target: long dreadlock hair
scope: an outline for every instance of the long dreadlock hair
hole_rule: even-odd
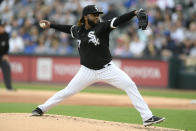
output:
[[[83,15],[82,18],[81,17],[77,24],[79,26],[83,26],[85,24],[84,17]]]

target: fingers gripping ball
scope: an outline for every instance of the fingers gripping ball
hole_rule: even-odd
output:
[[[138,20],[138,24],[139,28],[142,28],[140,29],[145,30],[147,28],[148,22],[148,17],[146,13],[143,9],[141,9],[137,12],[136,16],[137,15]]]
[[[40,23],[40,27],[45,28],[46,24],[44,23]]]

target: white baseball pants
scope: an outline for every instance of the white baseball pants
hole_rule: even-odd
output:
[[[99,70],[93,70],[86,67],[82,65],[78,72],[70,82],[67,86],[67,87],[61,90],[55,94],[50,98],[43,104],[38,106],[43,112],[45,112],[63,100],[79,92],[86,87],[96,82],[105,82],[116,87],[121,89],[125,91],[131,100],[135,108],[139,111],[144,122],[153,116],[152,113],[143,99],[138,90],[135,83],[130,79],[128,75],[116,66],[111,61],[110,63],[111,65]]]

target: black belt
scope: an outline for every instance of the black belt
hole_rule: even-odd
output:
[[[111,65],[111,63],[107,63],[109,64],[104,65],[101,67],[96,67],[90,68],[94,70],[99,70],[107,67]]]
[[[109,63],[100,67],[91,67],[83,65],[86,67],[93,70],[99,70],[107,67],[111,65],[111,63]]]
[[[105,68],[111,65],[111,63],[109,63],[103,66],[105,67],[102,68]]]

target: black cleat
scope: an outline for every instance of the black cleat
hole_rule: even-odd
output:
[[[153,124],[159,123],[165,120],[165,118],[163,117],[152,116],[151,118],[145,121],[144,121],[143,125],[145,126],[149,126]]]
[[[38,107],[36,109],[32,111],[32,116],[42,116],[43,114],[42,110]]]

